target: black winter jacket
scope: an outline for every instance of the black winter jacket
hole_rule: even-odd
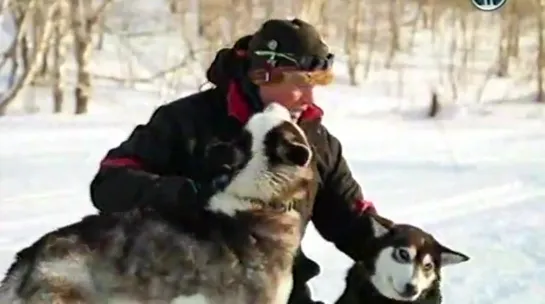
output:
[[[220,88],[215,88],[189,96],[159,107],[146,124],[138,125],[126,140],[108,152],[91,184],[91,196],[94,206],[102,212],[126,211],[139,205],[147,205],[165,213],[176,212],[182,202],[189,204],[197,199],[195,184],[206,183],[215,177],[210,175],[220,170],[221,164],[217,164],[212,169],[209,164],[217,162],[207,157],[206,150],[211,146],[220,142],[227,142],[240,132],[247,117],[241,117],[247,110],[242,109],[243,101],[236,99],[237,94],[230,90],[230,100]],[[350,251],[351,235],[361,237],[365,235],[355,231],[359,223],[361,212],[370,204],[364,201],[360,187],[354,179],[348,166],[342,155],[342,147],[338,140],[320,123],[319,110],[315,107],[303,115],[301,124],[316,152],[319,183],[315,201],[305,208],[307,218],[312,221],[318,231],[325,239],[334,243],[341,250],[350,255]]]
[[[159,107],[153,114],[148,122],[137,126],[129,137],[118,146],[108,151],[90,187],[92,202],[96,208],[105,213],[129,210],[137,206],[150,206],[163,213],[172,215],[191,204],[200,204],[195,185],[209,182],[224,167],[208,155],[207,150],[215,144],[232,140],[242,129],[251,112],[236,81],[188,96]],[[341,143],[321,124],[321,109],[312,107],[302,115],[300,125],[306,133],[315,151],[319,180],[315,200],[301,210],[304,218],[311,220],[321,235],[349,256],[355,258],[354,245],[371,232],[369,222],[361,219],[362,212],[375,210],[372,204],[364,201],[360,187],[354,179],[342,153]],[[294,272],[294,291],[299,283],[303,284],[319,272],[318,266],[301,254],[296,260]]]

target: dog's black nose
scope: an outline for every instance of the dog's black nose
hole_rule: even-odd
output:
[[[409,297],[415,296],[418,292],[417,286],[413,285],[415,284],[408,283],[406,285],[405,283],[404,294]]]

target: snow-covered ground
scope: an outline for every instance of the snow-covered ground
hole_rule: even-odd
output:
[[[374,200],[382,213],[396,220],[420,225],[430,231],[446,244],[469,255],[472,259],[466,263],[446,270],[444,281],[445,303],[490,304],[514,303],[539,304],[545,299],[545,176],[545,122],[538,106],[525,105],[490,105],[486,111],[454,113],[447,118],[435,122],[415,118],[416,109],[406,113],[377,110],[377,104],[386,104],[393,101],[377,96],[367,96],[357,89],[334,86],[318,92],[327,114],[325,123],[343,142],[346,157],[370,199]],[[153,107],[133,99],[138,106],[114,108],[108,113],[102,111],[82,117],[42,115],[1,117],[0,126],[0,271],[4,271],[11,262],[14,253],[50,229],[72,222],[93,211],[88,194],[88,185],[97,168],[97,164],[107,149],[126,137],[135,124],[146,120]],[[315,298],[329,302],[337,297],[344,284],[342,278],[350,260],[322,240],[311,226],[304,241],[304,250],[322,265],[322,274],[311,282]],[[140,98],[149,100],[154,97],[141,94]]]

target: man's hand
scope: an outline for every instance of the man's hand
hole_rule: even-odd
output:
[[[231,178],[231,174],[226,173],[215,177],[210,181],[203,183],[199,183],[195,182],[193,183],[197,197],[197,202],[205,204],[212,196],[219,192],[224,190],[230,182]]]

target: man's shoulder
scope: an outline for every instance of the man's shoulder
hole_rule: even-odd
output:
[[[336,136],[331,133],[328,129],[322,122],[321,120],[316,120],[304,125],[303,124],[303,128],[309,137],[312,142],[316,145],[322,146],[322,148],[327,149],[331,148],[332,145],[335,146],[340,143]]]
[[[204,122],[209,122],[223,115],[226,102],[225,97],[221,92],[214,88],[184,96],[178,99],[163,104],[156,108],[150,120],[158,124],[168,125],[172,128],[182,128],[188,132],[202,126]]]
[[[224,102],[225,96],[216,88],[209,89],[184,96],[175,100],[170,101],[160,106],[162,110],[191,117],[199,113],[204,114],[211,111],[213,109],[217,109]]]
[[[334,163],[338,162],[338,158],[342,156],[342,152],[341,144],[338,138],[333,134],[329,130],[321,121],[314,121],[306,125],[306,133],[314,148],[319,166],[323,166],[325,168],[331,167]]]

